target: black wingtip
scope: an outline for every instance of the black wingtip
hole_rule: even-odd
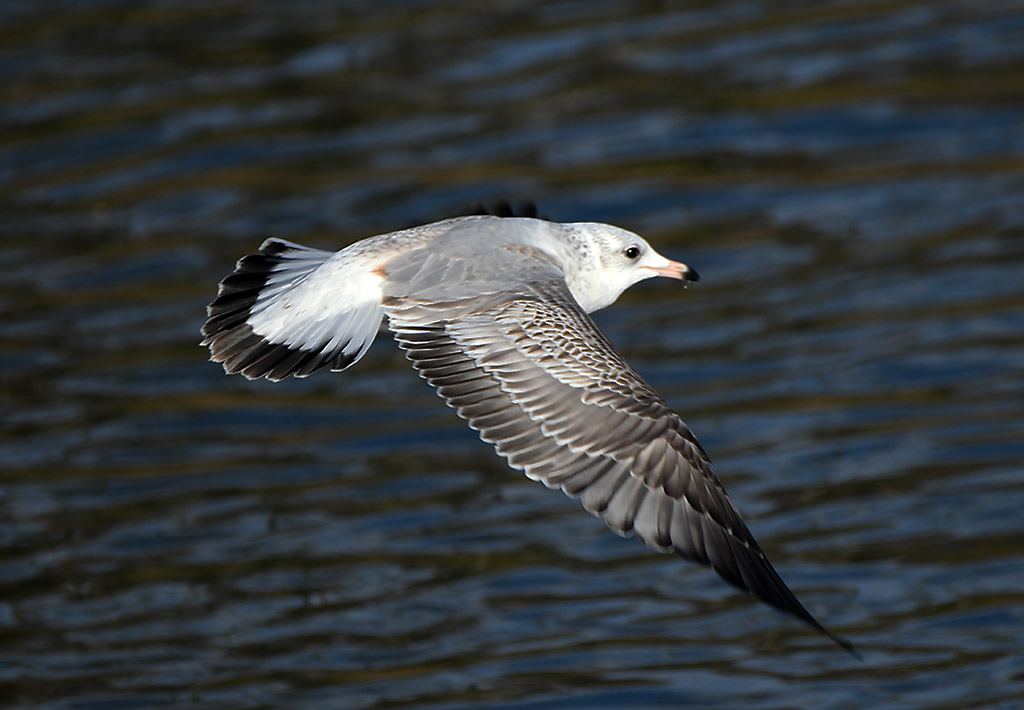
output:
[[[796,602],[797,608],[788,607],[783,607],[772,601],[768,602],[781,609],[796,616],[813,628],[828,638],[857,660],[863,662],[863,657],[855,647],[852,642],[847,639],[832,632],[822,624],[801,605],[794,595],[792,599]]]
[[[539,219],[549,221],[547,216],[540,214],[536,204],[531,200],[526,200],[513,204],[507,200],[502,200],[489,205],[477,203],[470,208],[462,212],[459,216],[467,216],[488,215],[502,217],[523,217]]]
[[[775,600],[763,599],[774,606],[797,617],[811,627],[825,636],[853,657],[862,662],[863,658],[851,641],[832,632],[817,620],[786,587],[786,590],[789,594],[791,602],[795,602],[795,605],[782,605]]]
[[[847,652],[847,653],[860,662],[864,662],[863,656],[861,654],[855,647],[852,642],[845,638],[834,634],[828,631],[823,629],[824,633],[833,641]]]

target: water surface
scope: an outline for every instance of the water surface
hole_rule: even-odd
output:
[[[0,639],[0,704],[20,708],[749,708],[1006,709],[1024,706],[1024,165],[1024,2],[787,3],[549,3],[481,11],[476,3],[71,3],[45,10],[14,2],[0,10],[0,306]],[[860,664],[805,627],[739,595],[709,572],[615,537],[575,503],[512,472],[421,383],[387,336],[351,371],[276,384],[226,377],[196,343],[216,282],[269,234],[332,249],[364,236],[456,214],[475,203],[529,198],[556,221],[608,221],[635,230],[703,274],[699,285],[642,284],[597,318],[614,343],[695,430],[758,539],[806,606],[865,654]]]

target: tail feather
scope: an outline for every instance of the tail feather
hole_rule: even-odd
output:
[[[213,361],[222,363],[227,373],[240,373],[251,379],[262,377],[277,381],[289,375],[304,377],[327,365],[336,371],[343,370],[361,358],[375,337],[381,321],[379,286],[374,290],[373,277],[344,257],[345,251],[337,254],[306,247],[279,239],[268,239],[261,245],[259,253],[248,255],[238,261],[234,272],[221,281],[217,297],[207,308],[208,318],[202,329],[202,344],[209,347]]]

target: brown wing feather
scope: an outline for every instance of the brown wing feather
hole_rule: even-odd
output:
[[[388,314],[397,340],[419,373],[495,450],[530,478],[579,498],[588,511],[603,518],[610,528],[621,535],[635,534],[651,547],[711,566],[726,580],[809,624],[855,654],[849,642],[830,633],[805,609],[771,565],[716,477],[704,452],[686,425],[622,358],[562,285],[556,282],[496,304],[493,299],[478,312],[467,303],[451,310],[458,316],[426,324],[422,319],[423,304],[392,304]]]

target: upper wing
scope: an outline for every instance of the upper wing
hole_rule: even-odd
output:
[[[768,561],[715,475],[702,449],[686,425],[612,347],[587,314],[576,304],[563,281],[553,280],[497,302],[491,297],[474,309],[470,301],[437,307],[435,321],[425,316],[436,306],[408,298],[386,304],[395,337],[417,370],[459,414],[515,468],[582,501],[587,510],[603,518],[611,529],[623,535],[634,534],[652,547],[712,566],[724,579],[815,627],[853,653],[850,643],[829,633],[800,603]]]

